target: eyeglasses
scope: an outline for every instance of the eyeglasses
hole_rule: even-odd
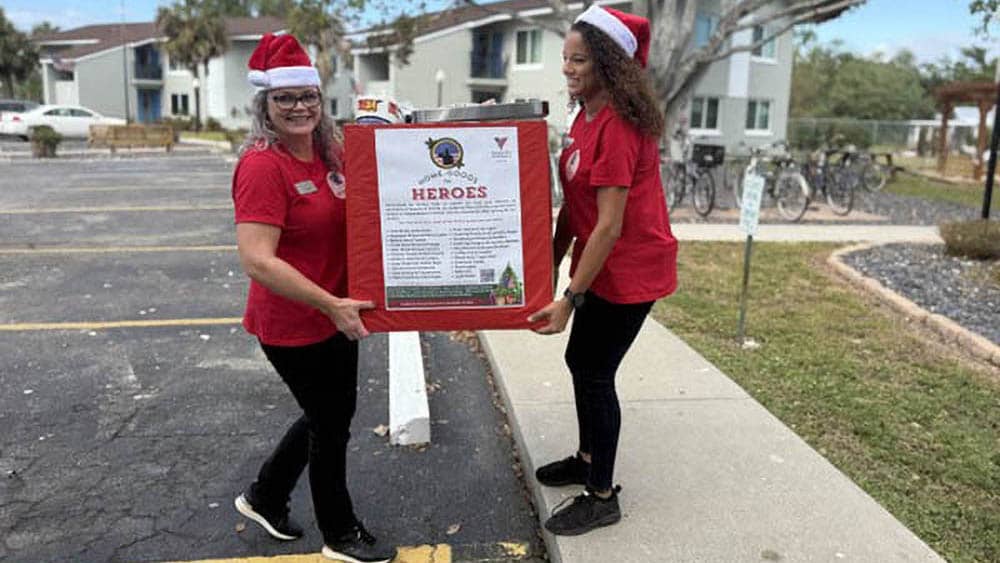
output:
[[[315,91],[308,91],[298,95],[287,93],[282,93],[271,96],[271,99],[280,110],[292,110],[300,101],[305,108],[312,108],[318,106],[321,102],[321,97],[319,93]]]

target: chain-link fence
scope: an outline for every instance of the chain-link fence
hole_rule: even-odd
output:
[[[939,146],[940,123],[930,120],[895,121],[860,120],[834,118],[790,118],[788,126],[788,140],[794,148],[802,150],[814,150],[824,145],[833,146],[852,144],[862,148],[885,152],[900,152],[909,151],[914,156],[936,156]],[[948,147],[950,153],[974,153],[977,141],[977,126],[949,124]]]

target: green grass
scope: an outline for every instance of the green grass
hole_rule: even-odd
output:
[[[198,132],[186,131],[181,133],[181,139],[189,138],[216,141],[228,141],[225,131],[202,131]]]
[[[917,197],[934,201],[946,201],[977,209],[982,209],[985,184],[976,185],[970,184],[950,184],[931,180],[905,173],[897,173],[894,179],[890,180],[885,189],[894,194]],[[995,184],[991,204],[991,213],[1000,211],[1000,184]]]
[[[950,562],[997,562],[1000,552],[1000,373],[957,360],[942,346],[931,344],[896,314],[850,288],[824,270],[822,263],[834,246],[814,244],[755,244],[746,333],[762,344],[756,351],[742,351],[735,341],[743,246],[738,243],[687,243],[682,245],[679,263],[681,286],[676,294],[657,303],[652,315],[713,362]]]

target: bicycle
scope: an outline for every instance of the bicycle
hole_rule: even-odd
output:
[[[854,155],[855,166],[857,167],[860,178],[860,185],[867,191],[873,193],[880,191],[886,184],[889,176],[888,167],[878,163],[876,157],[870,153],[858,151]]]
[[[847,215],[853,209],[854,195],[854,188],[857,182],[854,170],[849,166],[850,162],[849,156],[838,149],[824,148],[817,149],[802,166],[802,173],[810,186],[809,195],[809,201],[815,200],[818,193],[822,193],[830,209],[837,215]],[[841,159],[836,165],[832,163],[832,155],[842,153]]]
[[[707,217],[714,208],[716,191],[714,179],[711,172],[712,168],[722,163],[724,157],[723,148],[712,145],[694,145],[688,137],[680,138],[682,159],[670,160],[661,154],[661,173],[668,210],[673,211],[683,200],[690,186],[694,210],[702,217]]]
[[[810,189],[809,183],[798,169],[798,165],[788,153],[786,144],[781,140],[764,147],[753,147],[749,149],[749,163],[745,168],[739,169],[730,168],[729,178],[732,183],[733,192],[737,208],[742,208],[743,192],[743,181],[747,174],[754,172],[763,177],[765,181],[764,195],[773,200],[780,214],[789,221],[798,222],[808,209]],[[767,154],[769,150],[773,154]]]

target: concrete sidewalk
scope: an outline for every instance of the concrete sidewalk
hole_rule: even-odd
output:
[[[760,224],[754,240],[760,242],[774,241],[855,242],[876,242],[880,243],[905,242],[938,243],[942,242],[936,226],[888,225],[829,225],[799,224]],[[701,223],[677,223],[671,225],[674,235],[680,240],[717,241],[744,241],[746,236],[737,224]]]
[[[617,376],[623,419],[615,481],[622,484],[623,522],[579,537],[557,537],[543,531],[551,560],[557,563],[628,562],[857,561],[944,561],[895,518],[718,369],[656,321],[648,318]],[[563,498],[580,493],[580,487],[541,488],[532,476],[536,467],[573,453],[577,447],[576,422],[570,377],[562,359],[568,333],[546,337],[526,331],[487,331],[480,334],[509,411],[529,486],[543,520]],[[870,240],[938,241],[935,227],[836,227],[841,238],[830,238],[830,227],[762,225],[759,240]],[[744,239],[735,225],[674,225],[678,239]]]

